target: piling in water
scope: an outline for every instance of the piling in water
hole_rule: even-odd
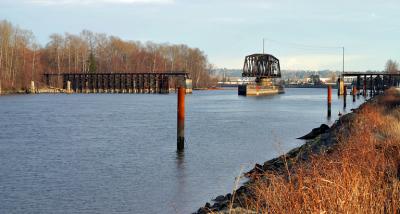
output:
[[[341,96],[339,95],[344,95],[345,91],[346,84],[345,86],[344,81],[344,79],[343,78],[339,78],[338,83],[338,95]]]
[[[89,83],[87,80],[85,83],[85,93],[89,93]]]
[[[367,81],[365,76],[364,80],[363,89],[363,96],[365,97],[367,94]]]
[[[346,106],[346,102],[347,92],[347,88],[345,84],[343,87],[343,107],[345,110]]]
[[[328,94],[327,104],[328,106],[328,116],[330,119],[331,115],[331,109],[332,93],[332,89],[330,85],[328,87],[328,92],[327,90]]]
[[[35,93],[35,85],[34,81],[31,81],[30,92],[31,93]]]
[[[356,100],[357,89],[356,86],[353,85],[352,89],[353,101],[354,103]]]
[[[71,88],[71,81],[67,81],[67,92],[66,90],[67,94],[68,94],[72,93]]]
[[[370,75],[370,95],[372,98],[374,88],[373,83],[373,77],[374,76]]]
[[[177,114],[177,150],[179,151],[183,151],[184,147],[185,138],[184,135],[184,131],[185,111],[185,87],[179,87],[178,90],[178,95]]]

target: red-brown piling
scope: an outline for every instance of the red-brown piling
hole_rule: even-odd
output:
[[[353,85],[352,88],[353,102],[357,101],[356,100],[357,89],[355,85]]]
[[[328,97],[327,101],[328,109],[328,117],[331,117],[331,109],[332,93],[332,89],[330,85],[328,87],[327,93],[328,91]]]
[[[178,95],[177,114],[177,150],[179,151],[183,151],[184,147],[185,138],[184,135],[184,131],[185,111],[185,87],[178,87]]]

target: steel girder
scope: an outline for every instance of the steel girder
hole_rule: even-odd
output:
[[[281,76],[279,60],[275,57],[273,55],[267,54],[254,54],[246,56],[244,63],[242,76],[245,77],[270,78],[280,78]]]

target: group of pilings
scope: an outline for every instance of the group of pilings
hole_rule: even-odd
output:
[[[381,93],[385,90],[391,87],[399,87],[400,83],[400,74],[378,73],[346,73],[341,76],[343,77],[338,79],[338,95],[344,95],[346,87],[343,80],[344,77],[356,77],[352,84],[352,88],[354,85],[356,92],[360,92],[361,95],[367,96],[369,91],[369,95],[372,96]],[[353,88],[352,91],[353,93]]]
[[[400,74],[398,73],[393,74],[385,73],[344,73],[340,79],[339,77],[337,84],[338,92],[338,96],[343,95],[343,107],[345,110],[347,103],[347,95],[351,94],[353,98],[353,102],[355,102],[357,97],[361,95],[365,97],[369,96],[372,97],[378,94],[382,93],[387,89],[391,87],[399,87],[400,83]],[[332,90],[332,88],[329,84],[327,92],[327,102],[328,110],[327,114],[329,119],[331,116]],[[344,79],[345,76],[355,78],[351,85],[350,92],[348,94],[348,86],[345,84]]]

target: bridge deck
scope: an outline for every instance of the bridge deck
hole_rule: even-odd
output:
[[[345,76],[372,76],[370,75],[375,76],[400,76],[400,73],[391,73],[375,72],[346,72],[340,75]]]
[[[189,73],[185,72],[181,71],[183,72],[105,72],[87,73],[59,73],[61,74],[55,73],[44,73],[45,76],[55,76],[74,75],[157,75],[176,76],[182,76],[189,77]]]
[[[364,95],[366,95],[368,90],[370,91],[370,95],[378,94],[391,87],[398,87],[400,83],[400,73],[395,73],[373,72],[346,72],[341,74],[341,78],[338,79],[338,87],[341,90],[338,90],[338,94],[342,94],[344,90],[344,83],[342,78],[347,77],[354,77],[355,79],[352,84],[354,85],[356,90],[362,90]]]

